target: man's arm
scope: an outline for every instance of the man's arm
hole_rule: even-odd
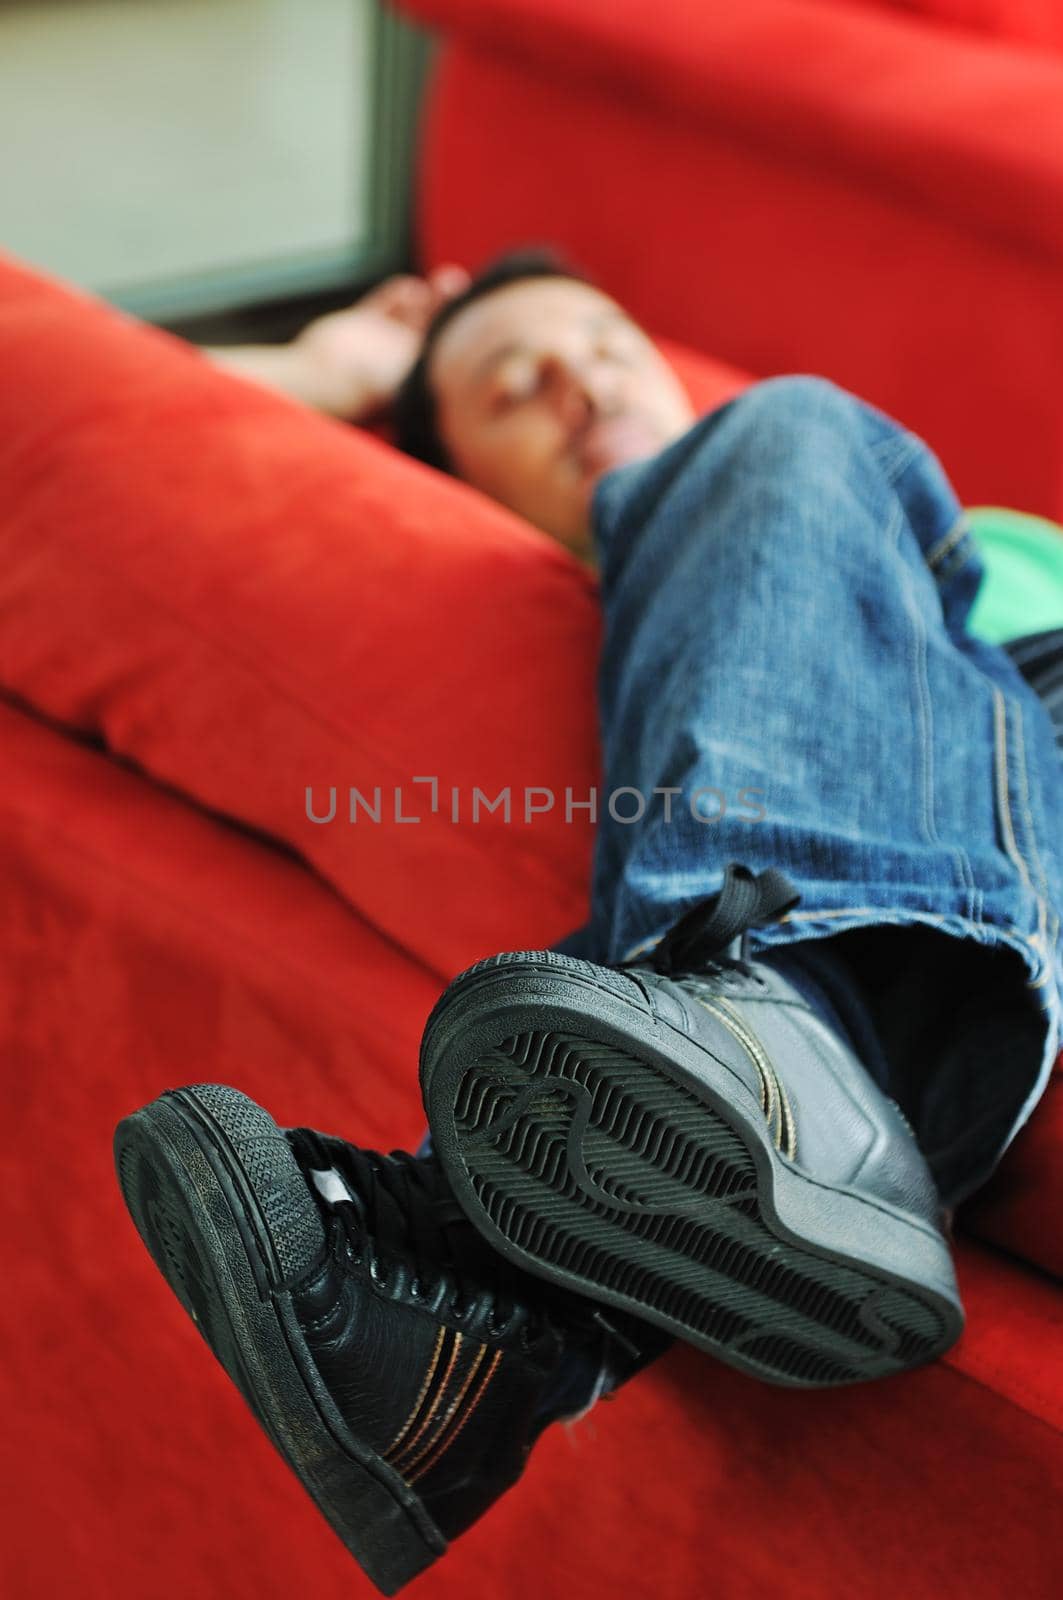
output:
[[[442,303],[462,291],[470,279],[463,268],[450,265],[436,269],[427,279],[399,275],[384,282],[352,306],[312,321],[290,344],[207,348],[203,353],[219,367],[279,391],[319,412],[350,422],[367,422],[387,408],[416,360],[429,323]]]

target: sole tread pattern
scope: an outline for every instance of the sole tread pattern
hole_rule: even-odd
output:
[[[771,1208],[759,1190],[756,1162],[745,1138],[705,1101],[645,1061],[561,1031],[527,1031],[501,1039],[462,1072],[453,1108],[458,1148],[478,1204],[495,1228],[548,1277],[552,1267],[623,1298],[633,1312],[658,1312],[700,1344],[756,1375],[789,1385],[822,1386],[888,1375],[931,1360],[949,1340],[945,1317],[936,1303],[860,1262],[833,1259],[810,1244],[795,1244],[769,1223]]]

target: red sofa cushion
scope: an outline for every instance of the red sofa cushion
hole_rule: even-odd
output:
[[[556,544],[482,496],[367,437],[214,370],[195,350],[9,264],[0,273],[0,476],[6,488],[0,523],[0,686],[73,729],[101,736],[109,748],[206,806],[258,828],[297,851],[377,927],[444,976],[499,948],[551,943],[585,919],[592,836],[587,810],[564,811],[565,788],[579,801],[599,779],[594,685],[599,633],[595,580]],[[706,404],[736,389],[740,375],[702,362],[695,382]],[[491,800],[508,787],[513,810],[470,814],[475,786]],[[552,811],[525,813],[525,789],[548,789],[557,799]],[[351,785],[379,809],[379,822],[360,806],[351,825],[346,802]],[[316,816],[328,816],[329,789],[337,789],[335,820],[317,825],[307,819],[307,785]]]

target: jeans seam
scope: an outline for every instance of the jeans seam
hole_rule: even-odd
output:
[[[921,439],[911,432],[902,432],[871,444],[870,449],[880,470],[891,488],[895,487],[896,482],[910,462],[925,448]]]
[[[1058,935],[1059,917],[1053,906],[1032,812],[1028,766],[1021,704],[1013,702],[1015,734],[1016,761],[1020,785],[1019,802],[1021,806],[1031,860],[1037,878],[1040,901],[1039,911],[1043,906],[1045,929],[1045,954],[1054,945]]]
[[[1010,803],[1008,768],[1007,701],[999,687],[993,685],[994,711],[994,760],[996,772],[996,793],[998,822],[1006,854],[1016,868],[1031,894],[1036,894],[1025,859],[1020,851],[1014,829]]]
[[[925,557],[927,564],[932,570],[939,566],[951,549],[962,541],[970,533],[966,512],[961,512],[949,531],[930,548]],[[965,553],[964,559],[968,559]]]
[[[1048,917],[1047,896],[1039,893],[1032,880],[1028,865],[1018,843],[1011,808],[1008,750],[1008,700],[998,686],[994,685],[994,755],[996,770],[996,792],[998,824],[1006,853],[1020,875],[1037,906],[1038,927],[1036,933],[1029,936],[1030,941],[1039,952],[1045,969],[1040,979],[1030,986],[1036,987],[1048,981],[1050,966],[1048,959]]]
[[[909,657],[916,710],[917,736],[920,758],[920,788],[921,824],[925,840],[951,858],[966,896],[965,914],[973,918],[974,876],[966,851],[960,846],[943,846],[936,824],[933,699],[931,694],[927,666],[927,630],[913,590],[911,573],[898,548],[898,558],[901,564],[900,587],[903,605],[911,626],[912,644]],[[895,503],[895,526],[889,531],[898,536],[906,519],[899,498]]]
[[[1049,898],[1048,886],[1037,838],[1031,809],[1028,765],[1026,755],[1021,704],[1013,706],[1016,714],[1014,720],[1015,725],[1017,766],[1020,779],[1020,800],[1033,864],[1041,892],[1047,905]]]

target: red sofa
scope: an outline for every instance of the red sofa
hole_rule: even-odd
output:
[[[500,509],[366,438],[217,372],[187,348],[10,263],[0,270],[0,996],[9,1290],[3,1298],[5,1486],[0,1534],[0,1591],[5,1595],[234,1600],[373,1592],[263,1437],[149,1261],[121,1204],[109,1153],[115,1120],[172,1082],[234,1082],[288,1122],[306,1121],[377,1146],[410,1145],[422,1127],[414,1067],[421,1024],[442,984],[464,963],[506,946],[551,942],[584,919],[592,834],[578,819],[452,821],[450,790],[588,787],[599,778],[593,704],[598,625],[594,580],[562,551]],[[967,1222],[957,1255],[970,1326],[944,1362],[887,1384],[814,1395],[769,1389],[681,1348],[579,1424],[545,1437],[522,1484],[410,1590],[429,1596],[758,1596],[1042,1597],[1054,1592],[1063,1450],[1063,1300],[1060,1296],[1063,1104],[1055,1085]],[[736,369],[669,347],[699,406],[717,404],[745,381]],[[349,787],[380,798],[380,821],[345,820]],[[307,819],[307,786],[320,816],[338,789],[334,822]],[[454,140],[458,104],[427,142]]]
[[[814,370],[866,395],[936,443],[965,499],[1063,516],[1063,52],[999,35],[1011,0],[953,0],[952,10],[984,15],[983,31],[933,24],[904,5],[852,0],[746,0],[730,5],[662,0],[402,0],[403,10],[442,28],[446,41],[429,113],[420,222],[426,256],[477,260],[511,241],[547,236],[564,244],[651,327],[759,374]],[[916,0],[915,11],[948,10],[951,0]]]

